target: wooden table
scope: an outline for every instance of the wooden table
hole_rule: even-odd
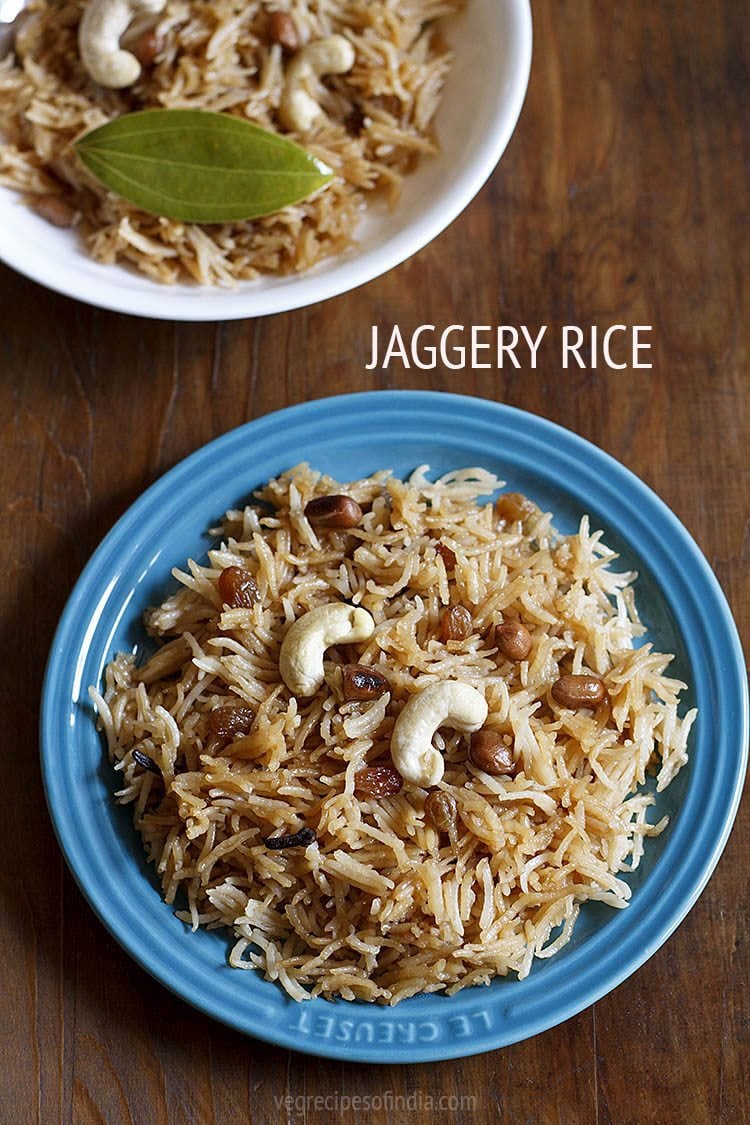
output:
[[[372,1067],[317,1060],[251,1041],[191,1010],[135,966],[97,921],[65,868],[46,812],[37,755],[37,712],[43,669],[54,626],[78,572],[104,532],[151,481],[203,442],[266,411],[326,394],[385,386],[447,388],[508,402],[560,422],[602,446],[647,481],[683,519],[709,558],[746,634],[750,615],[748,568],[750,273],[748,203],[750,23],[739,2],[540,0],[534,5],[536,45],[530,92],[516,136],[488,186],[451,229],[409,263],[355,293],[309,309],[256,322],[193,326],[131,319],[84,307],[0,269],[2,582],[3,808],[0,855],[0,1118],[2,1122],[219,1123],[334,1120],[316,1096],[405,1095],[422,1108],[391,1114],[391,1121],[736,1123],[750,1120],[748,950],[749,803],[711,882],[682,927],[636,975],[591,1009],[533,1040],[477,1058],[431,1066]],[[562,371],[552,351],[537,371],[366,373],[370,325],[487,324],[653,325],[653,371]],[[436,1099],[469,1093],[477,1099],[473,1112],[450,1114]],[[347,1122],[385,1119],[366,1108],[342,1114]],[[288,1095],[296,1100],[290,1113],[273,1100]]]

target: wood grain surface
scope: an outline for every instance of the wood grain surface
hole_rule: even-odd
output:
[[[317,1060],[249,1040],[193,1011],[142,972],[98,923],[64,866],[46,811],[38,761],[37,717],[44,664],[55,625],[75,578],[100,538],[143,489],[177,461],[219,433],[275,408],[336,392],[394,386],[458,390],[521,406],[570,427],[619,458],[658,492],[696,536],[724,587],[744,636],[749,626],[750,264],[748,216],[750,20],[738,0],[536,0],[535,55],[530,91],[516,135],[490,183],[450,230],[407,264],[354,293],[309,309],[254,322],[195,326],[131,319],[79,305],[0,267],[0,501],[2,508],[0,591],[3,813],[0,829],[0,1122],[160,1123],[372,1122],[387,1116],[361,1107],[338,1114],[315,1099],[392,1093],[412,1099],[391,1121],[541,1123],[750,1122],[748,944],[750,802],[745,804],[718,870],[684,924],[638,973],[591,1009],[529,1041],[477,1058],[426,1066],[372,1067]],[[537,371],[367,372],[370,326],[414,328],[422,322],[533,325],[653,324],[653,371],[564,371],[551,351]],[[445,1098],[472,1094],[475,1108],[452,1113]],[[274,1099],[295,1099],[289,1112]]]

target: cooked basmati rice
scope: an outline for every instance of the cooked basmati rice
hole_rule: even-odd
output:
[[[525,977],[535,957],[550,957],[570,939],[581,903],[593,900],[625,908],[632,892],[621,874],[639,866],[645,837],[658,835],[668,822],[646,820],[655,798],[644,786],[651,771],[661,792],[687,760],[687,739],[696,712],[677,714],[682,683],[664,675],[671,658],[633,642],[644,634],[632,596],[635,575],[610,569],[616,557],[583,517],[577,535],[556,535],[550,514],[533,507],[523,522],[504,523],[489,499],[502,483],[484,469],[463,469],[430,483],[422,466],[405,483],[384,471],[344,486],[301,465],[269,483],[245,509],[227,513],[207,562],[173,571],[182,588],[146,614],[147,631],[164,643],[140,670],[133,654],[121,654],[107,667],[105,692],[91,691],[121,783],[117,799],[134,805],[134,818],[168,901],[191,926],[228,927],[236,939],[228,960],[235,968],[258,969],[299,1001],[313,995],[394,1003],[417,993],[458,990],[512,972]],[[490,729],[511,737],[520,770],[514,778],[481,773],[467,759],[467,736],[443,729],[434,738],[447,763],[440,787],[458,803],[458,823],[453,842],[430,826],[423,813],[427,791],[407,782],[398,794],[377,800],[355,792],[356,773],[368,765],[387,763],[393,722],[409,696],[432,682],[449,679],[470,682],[487,697]],[[279,647],[292,621],[315,606],[342,599],[364,606],[377,622],[370,642],[327,652],[325,685],[310,700],[293,698],[278,676]],[[610,696],[596,711],[562,709],[549,690],[560,675],[584,670],[603,676]],[[351,531],[314,529],[303,512],[312,497],[342,492],[356,499],[366,514]],[[373,702],[342,702],[336,666],[348,661],[369,664],[387,677],[391,691]],[[256,712],[250,731],[226,745],[208,737],[207,714],[233,700]],[[252,608],[224,609],[216,585],[227,566],[242,566],[254,575],[261,598]],[[528,660],[512,664],[494,648],[492,624],[521,617],[534,638]],[[447,603],[470,608],[474,630],[466,641],[438,640],[439,614]],[[263,840],[312,827],[317,839],[306,847],[269,851]],[[140,768],[132,751],[152,757],[161,777]],[[455,552],[455,570],[447,571],[440,544]]]
[[[165,43],[155,66],[145,70],[136,85],[124,91],[102,89],[87,77],[78,57],[77,30],[85,0],[30,0],[30,16],[17,36],[17,51],[0,62],[0,182],[22,192],[29,202],[52,193],[71,204],[88,251],[102,263],[127,262],[159,282],[195,281],[226,286],[264,273],[281,274],[307,269],[320,259],[341,252],[350,244],[365,201],[383,197],[395,204],[403,177],[413,169],[421,156],[437,151],[431,128],[451,59],[436,22],[459,11],[466,0],[226,0],[170,0],[154,31]],[[325,115],[309,135],[290,135],[334,170],[336,179],[315,197],[257,221],[196,226],[146,214],[108,192],[88,174],[76,157],[71,144],[78,136],[128,111],[150,108],[195,108],[231,113],[283,133],[277,114],[282,92],[285,62],[280,44],[269,42],[266,30],[267,13],[281,10],[292,14],[302,42],[342,32],[354,46],[357,59],[351,73],[325,80],[318,93]],[[149,25],[141,16],[122,42],[131,46]]]

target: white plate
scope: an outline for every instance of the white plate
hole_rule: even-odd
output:
[[[233,290],[191,285],[163,286],[125,267],[98,264],[88,257],[74,232],[55,228],[21,204],[16,193],[0,188],[0,259],[25,275],[57,291],[101,307],[148,317],[192,321],[232,320],[295,309],[346,292],[386,272],[420,250],[453,221],[477,193],[502,155],[520,114],[530,71],[532,34],[529,0],[469,0],[467,8],[446,30],[456,54],[437,119],[440,155],[423,161],[415,174],[407,178],[400,205],[391,213],[367,214],[357,230],[357,245],[304,274],[244,282]]]

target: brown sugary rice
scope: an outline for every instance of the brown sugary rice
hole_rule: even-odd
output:
[[[576,535],[556,535],[551,516],[533,505],[523,519],[504,522],[487,499],[502,483],[481,468],[456,471],[430,484],[422,466],[406,483],[384,472],[343,486],[303,465],[270,482],[244,510],[227,512],[209,561],[174,572],[182,588],[145,616],[149,633],[166,643],[139,670],[132,655],[121,654],[108,666],[104,694],[91,690],[112,758],[123,779],[117,799],[129,804],[168,903],[182,902],[177,915],[193,926],[226,927],[235,936],[229,962],[240,969],[256,968],[300,1001],[312,994],[393,1004],[415,993],[456,990],[511,972],[525,977],[535,957],[552,957],[570,938],[581,903],[592,900],[626,908],[631,890],[621,874],[639,866],[646,837],[660,834],[668,820],[646,820],[655,797],[643,788],[650,770],[661,792],[687,760],[687,739],[696,711],[678,715],[681,683],[664,675],[671,658],[633,642],[644,634],[633,597],[634,574],[613,571],[614,556],[584,517]],[[483,774],[467,760],[467,737],[444,729],[434,737],[447,765],[439,789],[455,798],[459,821],[452,841],[425,820],[426,790],[406,782],[398,794],[377,800],[355,792],[355,775],[368,764],[387,763],[393,722],[407,699],[432,682],[464,680],[483,693],[489,706],[488,728],[508,736],[520,771],[512,778]],[[377,626],[367,644],[327,652],[327,683],[309,700],[292,697],[278,675],[279,647],[293,619],[329,601],[350,601],[369,610]],[[585,670],[604,677],[609,699],[596,710],[566,710],[553,699],[550,687],[561,674]],[[313,496],[342,492],[356,499],[366,514],[351,531],[315,530],[303,510]],[[387,677],[391,690],[372,702],[342,702],[336,668],[346,660],[371,665]],[[254,576],[261,599],[250,608],[225,608],[217,591],[218,577],[227,566],[242,566]],[[207,714],[233,700],[256,714],[250,731],[219,745],[207,734]],[[530,655],[518,664],[504,658],[494,646],[492,624],[520,617],[533,635]],[[441,642],[439,613],[449,603],[470,610],[473,630],[467,640]],[[272,852],[262,840],[306,826],[316,833],[309,846]],[[135,762],[134,749],[153,758],[159,777]],[[453,551],[455,571],[443,557]]]

